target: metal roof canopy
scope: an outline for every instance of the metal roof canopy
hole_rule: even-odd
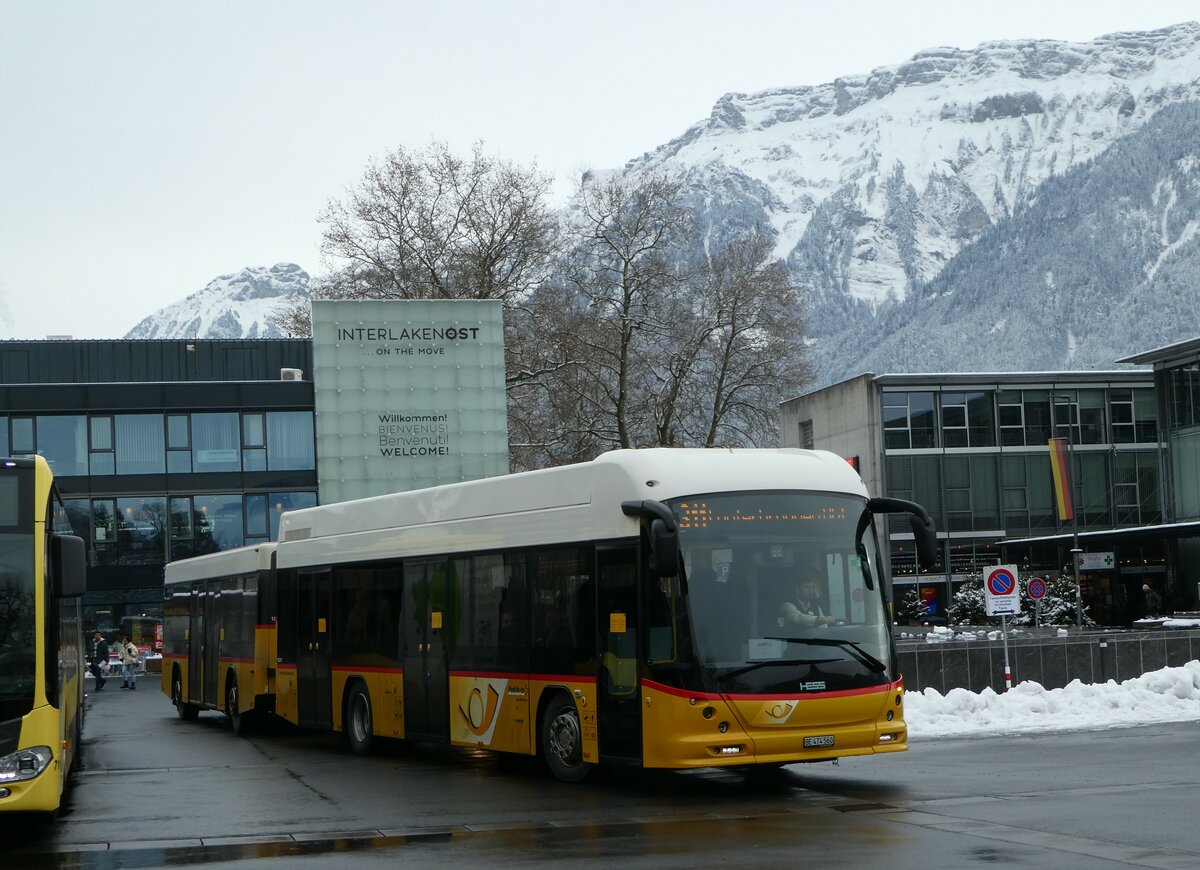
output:
[[[1184,522],[1127,528],[1092,531],[1082,531],[1078,533],[1078,540],[1082,543],[1119,538],[1135,538],[1155,536],[1173,538],[1200,536],[1200,521]],[[994,543],[998,546],[1043,543],[1071,543],[1076,537],[1072,532],[1037,537],[1004,539]]]

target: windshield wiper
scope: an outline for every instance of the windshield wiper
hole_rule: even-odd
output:
[[[727,679],[739,676],[763,667],[772,666],[789,666],[834,663],[840,659],[796,659],[774,659],[755,662],[724,674],[719,674],[719,679]]]
[[[769,637],[765,639],[784,641],[810,645],[838,647],[849,650],[856,658],[874,672],[881,673],[887,670],[887,666],[882,662],[863,649],[860,645],[851,641],[842,639],[826,638],[794,637]]]

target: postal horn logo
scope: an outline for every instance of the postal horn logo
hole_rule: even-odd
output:
[[[472,689],[467,699],[466,710],[460,705],[458,709],[461,716],[468,729],[475,735],[483,738],[491,728],[497,715],[499,707],[499,695],[495,687],[488,684],[486,702],[479,687]]]

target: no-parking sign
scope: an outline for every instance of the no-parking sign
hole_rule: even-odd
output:
[[[1000,615],[1004,616],[1021,614],[1017,568],[1014,564],[986,567],[983,574],[985,593],[985,611],[988,616]]]
[[[1043,598],[1047,592],[1047,586],[1044,579],[1037,577],[1027,580],[1027,592],[1031,599],[1037,601]]]

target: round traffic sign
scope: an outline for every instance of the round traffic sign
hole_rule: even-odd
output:
[[[988,577],[987,583],[988,589],[993,595],[1002,596],[1011,595],[1016,588],[1016,580],[1013,574],[1006,569],[1001,568],[992,572]]]
[[[1030,597],[1035,600],[1039,600],[1045,596],[1047,592],[1047,584],[1042,578],[1034,577],[1027,580],[1027,591]]]

